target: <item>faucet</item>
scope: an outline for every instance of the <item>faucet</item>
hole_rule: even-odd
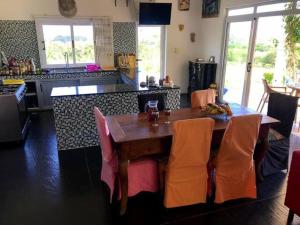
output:
[[[66,52],[64,54],[65,62],[65,66],[67,73],[69,69],[69,60],[68,53]]]

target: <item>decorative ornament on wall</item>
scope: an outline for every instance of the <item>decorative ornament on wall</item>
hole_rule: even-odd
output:
[[[179,31],[183,31],[184,29],[184,24],[180,24],[178,25]]]
[[[181,11],[188,11],[190,6],[190,0],[178,0],[178,9]]]
[[[59,8],[59,10],[62,16],[70,18],[70,17],[74,17],[75,16],[77,12],[77,8],[75,0],[58,0]]]
[[[201,0],[203,1],[202,6],[202,17],[206,18],[211,17],[218,17],[219,13],[220,4],[220,0]]]
[[[193,44],[196,40],[196,34],[197,33],[193,32],[191,33],[190,34],[190,39],[192,43],[193,41]]]

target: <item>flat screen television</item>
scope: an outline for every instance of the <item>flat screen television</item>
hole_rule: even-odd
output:
[[[139,14],[139,24],[142,25],[169,25],[170,23],[171,15],[172,3],[140,3]]]

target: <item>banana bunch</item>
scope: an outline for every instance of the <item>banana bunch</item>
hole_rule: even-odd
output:
[[[233,115],[232,111],[230,107],[227,103],[223,104],[219,106],[222,107],[225,111],[228,116],[232,116]]]
[[[206,113],[213,115],[218,114],[222,114],[226,113],[225,109],[218,105],[213,103],[209,103],[206,107],[205,112],[206,110]]]

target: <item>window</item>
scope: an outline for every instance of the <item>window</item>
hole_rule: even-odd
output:
[[[68,61],[70,67],[82,66],[88,63],[95,63],[94,46],[94,41],[93,28],[92,24],[90,20],[61,20],[57,19],[37,18],[36,21],[37,34],[38,38],[39,50],[41,62],[42,67],[46,68],[65,67]]]
[[[257,12],[259,13],[268,12],[272,12],[277,11],[286,10],[286,3],[275,3],[277,4],[273,4],[258,6],[257,8]]]
[[[165,73],[165,57],[166,51],[165,47],[166,35],[165,33],[166,31],[164,26],[138,26],[138,57],[140,61],[139,63],[140,75],[140,81],[146,81],[146,76],[151,76],[155,77],[156,84],[159,80],[159,79],[164,77]]]
[[[282,13],[287,14],[295,13],[294,9],[295,10],[299,13],[300,5],[300,1],[294,1],[274,0],[273,3],[265,3],[267,4],[260,3],[256,5],[252,5],[247,7],[235,8],[229,8],[228,10],[227,19],[231,19],[231,18],[235,17],[234,19],[239,17],[240,18],[244,18],[253,16],[257,17],[258,16],[282,15]]]
[[[229,10],[228,15],[229,16],[236,16],[241,15],[252,14],[254,11],[254,7],[250,7],[246,8],[236,9]]]

